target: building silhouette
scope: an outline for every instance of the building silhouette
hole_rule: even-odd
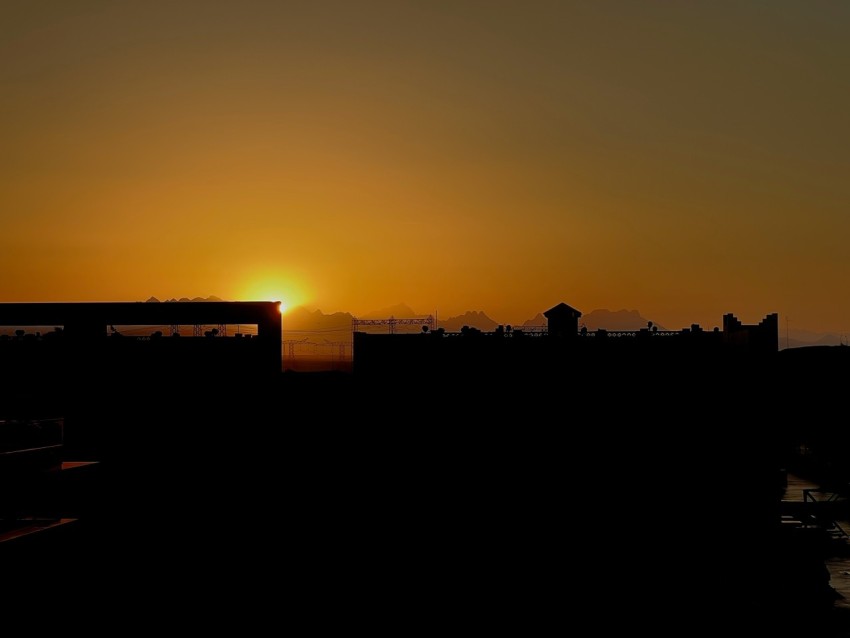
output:
[[[216,482],[208,464],[245,444],[234,432],[239,426],[269,412],[281,371],[281,314],[278,302],[166,302],[160,303],[0,303],[0,308],[0,381],[0,541],[13,537],[18,554],[31,545],[42,551],[45,540],[29,540],[57,537],[64,561],[76,551],[71,540],[82,532],[53,529],[58,522],[74,520],[73,530],[84,530],[86,548],[121,541],[111,530],[117,520],[123,524],[145,513],[173,511],[182,500],[170,494],[188,477],[209,474],[209,483]],[[256,327],[256,335],[238,332],[239,325]],[[21,536],[22,524],[39,532]]]
[[[354,374],[280,375],[280,314],[276,304],[0,304],[0,324],[31,327],[0,341],[3,405],[18,441],[28,436],[24,416],[46,424],[54,413],[67,419],[63,460],[97,460],[94,497],[72,504],[81,532],[26,546],[7,544],[7,556],[48,554],[53,570],[85,569],[100,591],[155,576],[158,586],[183,592],[213,571],[227,575],[226,591],[249,580],[257,564],[305,584],[304,591],[317,592],[319,614],[328,600],[322,588],[329,583],[347,599],[355,591],[379,591],[382,615],[387,600],[414,613],[442,613],[454,623],[458,608],[477,625],[482,617],[527,632],[530,625],[547,631],[565,620],[607,628],[606,614],[612,604],[635,628],[673,629],[660,635],[682,635],[682,619],[725,632],[757,610],[756,628],[780,619],[787,624],[787,609],[811,624],[824,605],[823,562],[808,543],[799,543],[779,518],[776,478],[784,417],[797,426],[815,418],[827,421],[827,409],[814,410],[808,401],[824,377],[802,352],[790,359],[778,358],[778,324],[776,314],[747,326],[730,313],[718,329],[704,330],[698,324],[676,331],[648,327],[629,331],[581,330],[581,312],[566,304],[546,311],[545,332],[504,326],[488,333],[472,328],[451,334],[439,329],[416,334],[354,334]],[[1,501],[6,513],[26,508],[23,497],[45,497],[34,473],[16,475],[17,502]],[[227,324],[257,324],[257,338],[230,336]],[[122,325],[159,326],[139,339],[122,334]],[[847,441],[823,436],[820,443],[838,458]],[[786,376],[790,361],[805,392],[796,397]],[[171,325],[192,326],[189,334],[172,337]],[[244,580],[234,581],[231,568],[243,569]],[[830,387],[837,392],[845,385],[843,376]]]
[[[424,330],[418,334],[380,334],[357,331],[353,332],[353,370],[356,375],[407,377],[411,375],[498,375],[503,377],[520,376],[530,373],[565,374],[580,368],[608,365],[613,360],[628,361],[630,365],[659,367],[667,363],[696,367],[714,358],[775,356],[779,349],[778,317],[776,313],[767,315],[760,323],[752,325],[743,324],[732,314],[723,315],[723,329],[704,330],[697,323],[678,331],[660,330],[650,325],[638,330],[618,331],[578,329],[581,312],[563,302],[542,313],[549,323],[543,332],[500,326],[490,333],[469,327],[453,334],[442,330]]]

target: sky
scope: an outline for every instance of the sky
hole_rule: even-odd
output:
[[[519,323],[563,301],[581,311],[633,309],[667,328],[720,325],[725,312],[753,324],[775,311],[782,326],[849,334],[850,228],[850,3],[833,0],[662,1],[600,0],[193,1],[0,0],[0,301],[133,301],[214,295],[227,300],[281,300],[283,304],[362,314],[399,303],[444,317],[479,309],[498,322]]]

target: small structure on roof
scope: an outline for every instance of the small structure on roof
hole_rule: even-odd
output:
[[[546,311],[542,314],[547,318],[549,335],[564,338],[573,338],[577,336],[578,332],[578,321],[582,314],[580,311],[562,302]]]

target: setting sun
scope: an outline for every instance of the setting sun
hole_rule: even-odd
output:
[[[243,296],[245,300],[258,301],[276,301],[280,303],[280,313],[284,314],[293,307],[305,301],[305,296],[298,286],[275,277],[260,278],[247,286]]]

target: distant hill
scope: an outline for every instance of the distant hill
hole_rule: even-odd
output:
[[[584,326],[591,331],[599,329],[610,330],[614,331],[621,330],[636,330],[647,327],[649,320],[645,318],[636,310],[628,310],[622,309],[617,311],[613,311],[605,309],[597,309],[581,316],[579,320],[579,324]],[[653,322],[653,325],[658,325],[659,330],[663,330],[663,327]]]
[[[469,311],[461,315],[444,319],[439,319],[437,327],[443,328],[448,332],[459,332],[465,326],[476,328],[486,332],[493,331],[499,324],[490,318],[482,311]]]
[[[642,316],[639,311],[622,309],[617,311],[613,311],[606,309],[596,309],[583,315],[579,320],[579,325],[584,326],[591,331],[599,329],[612,330],[636,330],[647,327],[649,320]],[[548,326],[548,321],[542,313],[538,313],[536,316],[523,322],[522,326]],[[660,330],[665,328],[653,322]]]
[[[302,307],[288,310],[284,323],[284,330],[295,330],[346,329],[350,331],[353,316],[349,313],[336,313],[332,315],[324,315],[320,310],[310,311]],[[647,327],[648,320],[636,310],[626,310],[612,311],[604,309],[599,309],[582,316],[581,323],[591,330],[602,328],[609,330],[635,330]],[[459,332],[465,325],[487,332],[495,330],[499,323],[491,318],[483,311],[468,311],[460,315],[446,318],[439,318],[437,327],[442,328],[449,332]],[[428,315],[418,314],[408,306],[402,303],[357,316],[358,319],[375,319],[425,317]],[[545,326],[548,322],[541,312],[536,316],[523,322],[522,326]],[[660,324],[658,329],[664,329]]]
[[[408,318],[423,317],[428,316],[415,313],[410,307],[403,303],[400,303],[395,305],[363,314],[358,316],[359,319],[386,319],[391,317],[398,318]]]
[[[546,318],[542,313],[538,313],[534,318],[527,320],[523,322],[522,327],[533,326],[545,326],[549,324]]]
[[[325,314],[320,310],[310,310],[302,306],[298,306],[288,310],[283,319],[283,332],[297,332],[326,333],[345,332],[350,334],[353,316],[346,312],[338,312],[330,314]]]
[[[818,346],[834,346],[845,345],[840,336],[832,334],[809,333],[806,338],[787,336],[780,333],[779,340],[779,349]]]
[[[164,301],[166,302],[220,302],[224,300],[214,295],[209,295],[211,296],[205,298],[201,297],[189,298],[184,297],[179,299],[173,298]],[[160,303],[160,300],[153,296],[146,300],[146,303]]]
[[[350,341],[353,315],[347,312],[324,314],[320,309],[312,310],[302,306],[288,309],[283,319],[284,340],[307,339],[311,341]],[[608,330],[636,330],[647,327],[649,320],[641,315],[638,310],[622,310],[596,309],[582,315],[578,324],[592,331],[602,328]],[[779,349],[802,348],[813,346],[838,346],[847,344],[847,336],[830,333],[823,333],[792,327],[787,333],[781,330],[779,336]],[[465,326],[473,327],[486,332],[492,331],[500,324],[482,311],[468,311],[463,314],[439,320],[439,326],[450,332],[458,332]],[[425,318],[429,314],[419,314],[403,302],[357,316],[358,319]],[[211,295],[206,297],[159,299],[152,295],[144,303],[193,302],[224,302],[219,296]],[[540,312],[533,317],[514,327],[544,326],[548,324],[546,317]],[[398,332],[418,331],[422,326],[406,327],[397,328]],[[371,332],[382,332],[382,326],[370,326],[362,328]],[[652,323],[661,330],[667,329],[656,322]],[[136,331],[143,330],[149,327],[139,326]]]
[[[811,346],[832,346],[843,345],[842,336],[831,333],[822,333],[801,329],[791,329],[787,332],[780,330],[779,340],[781,349]]]

